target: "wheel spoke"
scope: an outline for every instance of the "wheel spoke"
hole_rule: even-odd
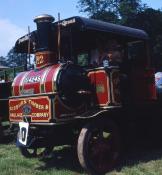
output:
[[[24,156],[29,158],[36,157],[43,157],[48,155],[53,149],[53,147],[49,147],[42,149],[44,148],[38,148],[30,149],[22,147],[20,147],[20,150],[23,156],[24,154]]]
[[[37,149],[36,147],[33,151],[33,156],[37,156]]]

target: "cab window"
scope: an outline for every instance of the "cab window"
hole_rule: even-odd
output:
[[[88,61],[89,63],[88,59],[89,57],[88,53],[82,53],[78,55],[77,58],[77,63],[78,65],[83,67],[88,66]]]

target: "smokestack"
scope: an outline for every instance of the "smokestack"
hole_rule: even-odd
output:
[[[54,21],[54,17],[50,15],[44,14],[42,15],[38,15],[40,16],[35,17],[34,21],[37,25],[37,41],[36,52],[43,51],[52,51],[52,22]]]
[[[53,50],[54,50],[54,41],[52,27],[52,22],[54,21],[54,17],[50,15],[44,14],[45,15],[40,15],[36,17],[35,16],[34,22],[36,23],[37,27],[37,35],[35,52],[36,60],[36,68],[41,68],[49,65],[56,62],[56,55]]]

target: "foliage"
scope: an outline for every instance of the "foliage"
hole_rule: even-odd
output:
[[[158,10],[155,10],[151,8],[148,8],[143,11],[137,14],[134,22],[133,27],[136,27],[144,30],[149,34],[150,40],[151,49],[150,50],[152,54],[154,61],[157,70],[161,70],[162,72],[162,11]]]
[[[8,53],[6,58],[6,62],[9,67],[15,67],[19,66],[26,65],[27,56],[26,52],[25,54],[20,53],[16,53],[14,52],[14,48],[12,48]]]
[[[101,19],[105,21],[116,22],[117,22],[118,18],[117,13],[119,12],[117,12],[119,0],[80,0],[78,3],[78,8],[80,8],[80,12],[82,12],[87,13],[90,18],[97,19]]]
[[[119,10],[118,8],[120,17],[120,23],[125,25],[132,26],[133,26],[134,22],[136,18],[137,14],[145,10],[146,9],[146,5],[144,4],[142,4],[141,0],[121,0],[119,4]]]
[[[96,19],[100,19],[106,21],[125,24],[131,23],[132,19],[134,19],[136,15],[144,9],[145,9],[146,5],[142,4],[141,0],[79,0],[78,3],[78,8],[80,9],[80,13],[81,12],[87,13],[90,18]]]
[[[6,59],[5,57],[1,56],[0,57],[0,65],[3,66],[7,66]]]

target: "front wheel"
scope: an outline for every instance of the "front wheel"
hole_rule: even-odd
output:
[[[79,161],[82,167],[87,171],[92,174],[103,174],[111,170],[117,161],[119,157],[120,151],[120,141],[119,132],[117,127],[113,121],[109,120],[104,120],[100,121],[95,121],[88,124],[83,127],[81,131],[78,139],[78,143],[77,150]]]
[[[19,146],[19,149],[22,155],[27,158],[37,158],[37,157],[41,158],[46,157],[52,153],[54,146],[52,145],[48,146],[44,147],[46,148],[28,148],[23,146]],[[19,134],[20,134],[18,131],[17,136],[19,139]]]
[[[34,148],[32,149],[24,147],[19,147],[19,149],[22,155],[27,158],[34,158],[35,157],[36,158],[37,157],[41,158],[46,157],[51,154],[51,153],[53,150],[53,146],[49,147],[51,146],[44,148]]]

